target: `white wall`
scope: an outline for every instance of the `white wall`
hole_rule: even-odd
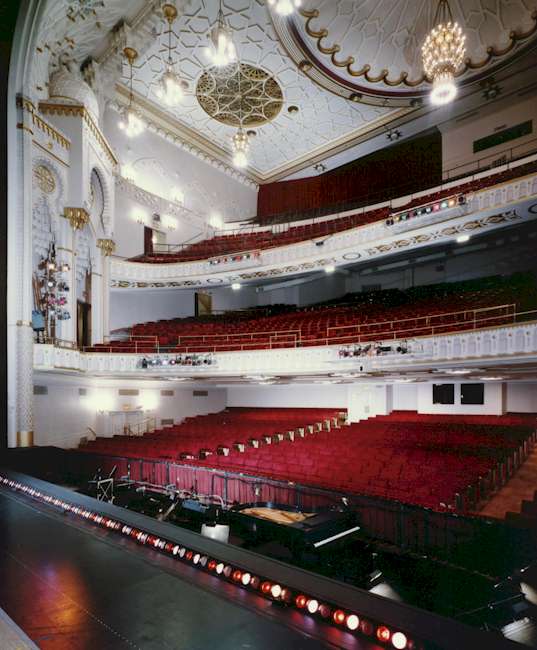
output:
[[[140,323],[158,320],[194,316],[194,291],[146,291],[142,292],[125,290],[110,291],[110,331]]]
[[[393,385],[393,410],[402,411],[400,410],[417,411],[418,409],[418,384],[396,384]]]
[[[88,427],[94,429],[98,435],[111,435],[113,431],[113,422],[119,424],[122,417],[109,415],[109,411],[122,411],[126,406],[133,411],[142,405],[143,409],[140,418],[156,415],[158,427],[162,419],[172,419],[177,423],[187,417],[221,411],[226,407],[227,391],[222,388],[207,388],[208,396],[193,397],[193,386],[183,386],[178,383],[141,380],[112,381],[72,376],[60,376],[47,373],[35,373],[34,385],[47,387],[48,395],[34,395],[34,437],[36,445],[76,446]],[[140,390],[138,396],[120,396],[117,391],[123,388]],[[172,397],[161,395],[162,389],[175,391]],[[80,387],[87,391],[86,395],[79,395]]]
[[[227,405],[233,407],[284,407],[307,408],[347,408],[347,385],[319,385],[313,384],[300,386],[285,385],[275,386],[261,386],[227,387]]]
[[[537,413],[537,383],[507,383],[507,411],[515,413]]]
[[[118,128],[119,114],[110,108],[105,111],[102,128],[122,166],[127,166],[134,174],[137,184],[156,195],[169,199],[172,187],[180,188],[185,197],[184,204],[186,208],[204,217],[206,222],[215,212],[225,221],[243,220],[255,216],[257,205],[257,189],[240,182],[162,137],[148,130],[135,138],[130,139]],[[137,225],[133,219],[130,202],[119,197],[116,212],[116,234],[117,254],[129,257],[143,252],[139,233],[143,231],[143,226]],[[181,223],[177,230],[168,234],[168,243],[182,242],[192,237],[192,229],[185,223]],[[137,251],[134,247],[134,240],[140,247]]]
[[[498,103],[494,104],[494,108],[484,105],[479,109],[479,114],[465,121],[455,121],[442,128],[443,169],[446,170],[487,157],[492,161],[497,159],[503,151],[513,147],[515,156],[520,156],[531,148],[529,144],[526,148],[525,144],[536,137],[537,121],[537,103],[533,97],[524,101],[514,101],[510,99],[502,104],[498,111]],[[473,154],[473,142],[479,139],[532,119],[533,119],[533,133],[480,152]]]
[[[447,378],[441,382],[436,383],[455,383],[455,405],[433,404],[433,392],[432,383],[417,384],[417,396],[418,412],[425,414],[461,414],[468,415],[472,414],[479,415],[502,415],[506,410],[503,386],[502,382],[496,382],[484,383],[484,405],[465,405],[461,404],[461,396],[460,387],[461,383],[480,383],[478,382],[454,382]]]

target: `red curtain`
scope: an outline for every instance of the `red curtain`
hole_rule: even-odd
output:
[[[303,213],[304,218],[308,218],[307,210],[328,213],[351,208],[356,205],[379,202],[433,186],[441,183],[442,172],[441,136],[437,130],[423,137],[378,151],[319,176],[261,185],[259,189],[257,214],[260,221],[270,221],[271,216],[289,213],[289,217],[298,216]]]

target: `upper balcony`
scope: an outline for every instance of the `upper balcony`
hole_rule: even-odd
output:
[[[113,258],[111,265],[112,288],[123,289],[189,288],[214,286],[301,274],[322,269],[330,265],[335,267],[375,259],[398,252],[449,242],[461,236],[487,232],[513,224],[534,219],[537,215],[537,152],[517,160],[468,175],[433,188],[385,202],[354,209],[348,209],[305,221],[244,229],[185,246],[180,246],[145,257],[138,261]]]

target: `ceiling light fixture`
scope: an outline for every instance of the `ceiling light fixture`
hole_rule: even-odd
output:
[[[168,29],[163,33],[168,35],[168,40],[167,47],[168,53],[167,58],[164,63],[165,65],[165,70],[160,79],[155,93],[158,99],[162,101],[169,106],[174,106],[178,104],[183,97],[186,84],[180,78],[174,68],[175,63],[172,58],[172,33],[174,33],[172,26],[177,16],[177,8],[171,4],[164,4],[162,8],[164,17],[168,24]]]
[[[239,168],[244,168],[248,163],[247,154],[249,150],[249,138],[247,134],[241,126],[237,131],[232,138],[233,164]]]
[[[446,373],[444,374],[455,375],[464,375],[469,374],[473,371],[470,369],[445,369],[440,371]]]
[[[242,285],[238,282],[235,282],[231,284],[231,289],[235,291],[240,290]]]
[[[335,272],[336,268],[334,264],[329,264],[324,267],[324,269],[326,274],[331,274]]]
[[[432,83],[432,90],[430,94],[430,101],[436,105],[443,105],[453,101],[457,93],[457,88],[455,82],[455,75],[463,62],[466,53],[465,44],[465,36],[460,26],[453,19],[448,0],[440,0],[434,18],[434,27],[429,33],[422,47],[422,57],[424,72]]]
[[[283,16],[288,16],[292,14],[294,10],[300,7],[302,3],[301,0],[268,0],[269,5],[275,8],[276,13]]]
[[[502,376],[485,376],[478,378],[482,381],[499,381],[504,379],[504,377]]]
[[[140,114],[134,105],[133,84],[133,64],[138,55],[137,51],[131,47],[125,47],[123,51],[129,65],[129,103],[127,107],[123,109],[122,114],[123,119],[119,123],[119,128],[125,132],[128,137],[135,137],[141,134],[145,128],[144,122]]]
[[[456,242],[459,243],[459,244],[468,242],[470,239],[470,235],[466,234],[462,235],[460,235],[456,238]]]
[[[210,33],[210,37],[212,46],[208,48],[208,57],[213,65],[220,67],[228,65],[236,61],[237,57],[236,47],[235,47],[232,36],[232,31],[225,19],[222,7],[222,0],[220,0],[220,5],[217,17],[217,21]]]

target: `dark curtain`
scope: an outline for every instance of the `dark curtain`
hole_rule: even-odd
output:
[[[383,201],[440,184],[442,177],[441,134],[436,130],[428,135],[381,150],[318,176],[263,185],[259,187],[257,213],[259,220],[270,222],[273,215],[287,214],[291,217],[310,217]]]

